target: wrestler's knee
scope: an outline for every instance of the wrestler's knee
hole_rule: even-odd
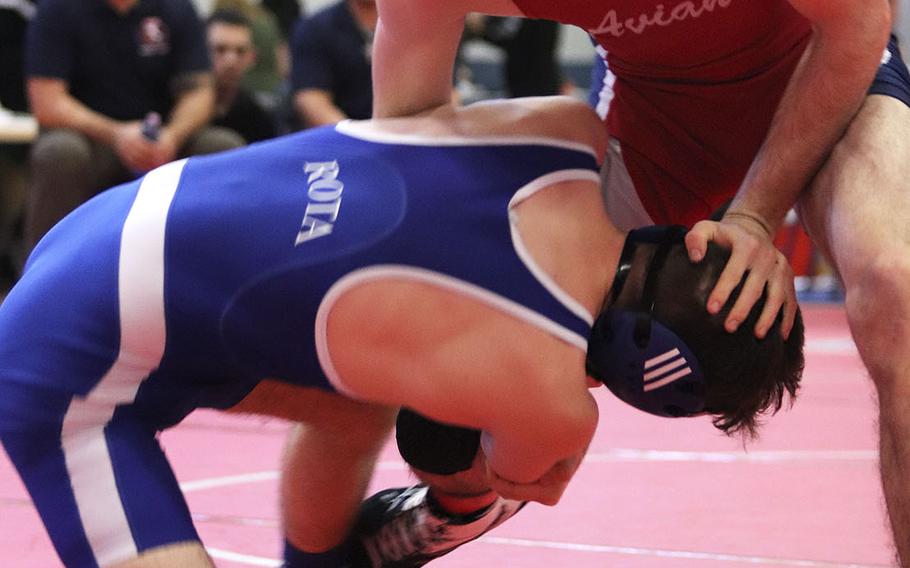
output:
[[[847,287],[845,307],[854,340],[867,367],[880,392],[895,388],[910,389],[910,368],[904,369],[908,343],[910,339],[910,257],[904,249],[896,247],[876,252],[875,258],[855,259],[862,267],[852,271],[850,283]]]

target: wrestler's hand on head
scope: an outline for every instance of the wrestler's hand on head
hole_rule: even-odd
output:
[[[529,483],[520,483],[499,477],[493,469],[484,461],[487,482],[491,489],[504,498],[520,501],[532,501],[551,506],[558,503],[568,484],[581,463],[584,453],[576,455],[558,462],[536,481]]]
[[[708,311],[713,314],[720,311],[747,271],[748,277],[725,321],[726,330],[734,332],[746,318],[767,286],[767,300],[754,329],[756,337],[763,338],[774,322],[779,312],[783,309],[782,335],[786,340],[792,328],[797,309],[793,272],[786,257],[775,247],[768,227],[759,219],[751,215],[735,211],[728,211],[720,222],[702,221],[696,224],[686,236],[686,245],[691,261],[697,262],[703,259],[709,240],[731,251],[731,256],[708,299]]]

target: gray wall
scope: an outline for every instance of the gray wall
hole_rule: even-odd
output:
[[[908,50],[906,46],[908,41],[910,43],[910,0],[899,0],[899,5],[898,14],[895,23],[895,30],[903,43],[904,43],[904,47],[902,50],[906,61]]]

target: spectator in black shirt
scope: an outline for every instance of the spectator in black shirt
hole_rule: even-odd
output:
[[[248,143],[259,141],[273,137],[277,134],[274,119],[240,83],[247,71],[254,63],[257,55],[252,39],[252,28],[250,22],[239,11],[219,10],[212,14],[207,23],[207,40],[215,77],[216,91],[215,115],[213,124],[231,129],[240,134]]]
[[[289,42],[293,29],[295,23],[301,16],[303,12],[300,2],[297,0],[262,0],[261,5],[275,16],[285,41]]]
[[[27,23],[34,15],[36,9],[34,0],[14,0],[10,2],[0,2],[0,78],[0,106],[17,111],[27,111],[27,104],[24,86],[23,71],[24,45]]]
[[[332,124],[344,119],[366,119],[372,115],[372,79],[371,74],[372,40],[378,18],[375,0],[342,0],[300,20],[295,28],[291,46],[293,106],[300,126],[311,127]]]
[[[26,167],[28,144],[2,144],[0,148],[0,299],[17,276],[23,260],[22,255],[20,223],[24,211]],[[36,9],[34,0],[0,0],[0,107],[21,112],[28,110],[23,77],[24,43],[28,22],[33,18]]]
[[[482,34],[483,39],[498,46],[505,52],[506,58],[503,71],[508,97],[544,96],[570,93],[571,85],[564,77],[557,58],[557,48],[562,25],[554,21],[513,17],[496,17],[490,16],[485,18]]]

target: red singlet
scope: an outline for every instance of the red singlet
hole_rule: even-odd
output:
[[[526,15],[576,25],[588,31],[605,51],[609,70],[615,79],[606,117],[608,132],[621,142],[624,160],[641,200],[653,220],[658,223],[674,222],[689,225],[707,216],[735,193],[765,136],[787,82],[812,33],[809,23],[784,0],[623,0],[614,1],[566,0],[513,0]]]

